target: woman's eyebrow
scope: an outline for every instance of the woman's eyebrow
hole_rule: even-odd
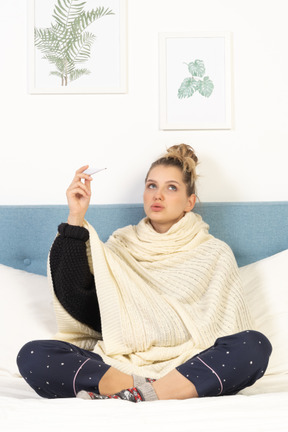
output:
[[[168,180],[164,182],[167,183],[177,183],[179,186],[180,184],[178,181],[174,180]],[[159,183],[155,180],[151,179],[147,179],[146,182],[148,182]]]

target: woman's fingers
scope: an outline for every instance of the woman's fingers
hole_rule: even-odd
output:
[[[87,195],[91,195],[91,181],[93,180],[92,176],[83,173],[83,170],[85,170],[87,166],[85,166],[76,171],[76,172],[72,182],[68,188],[66,193],[69,193],[78,188],[82,189],[85,194],[85,191]]]
[[[85,187],[85,185],[81,184],[82,185],[75,185],[74,187],[68,188],[67,193],[68,197],[69,195],[77,197],[80,197],[78,196],[86,197],[90,197],[91,193],[90,190],[87,189],[87,187]],[[84,186],[84,188],[82,187]]]
[[[68,188],[68,189],[72,189],[76,187],[79,187],[83,189],[83,190],[88,189],[90,190],[90,182],[93,181],[89,179],[85,179],[85,182],[82,182],[81,179],[76,178],[78,177],[75,177],[72,182]]]
[[[86,165],[77,170],[75,174],[74,179],[75,181],[80,180],[85,180],[89,181],[89,182],[93,180],[92,176],[88,175],[90,174],[86,174],[83,172],[87,169],[88,165]]]

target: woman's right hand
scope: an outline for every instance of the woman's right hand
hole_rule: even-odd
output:
[[[86,165],[77,170],[74,177],[72,182],[66,191],[66,195],[68,203],[69,209],[68,223],[71,225],[75,225],[82,226],[84,221],[85,215],[90,203],[91,195],[91,181],[93,180],[91,176],[83,173],[88,167],[88,165]],[[84,183],[80,181],[84,179]]]

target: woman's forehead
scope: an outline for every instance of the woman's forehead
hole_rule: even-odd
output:
[[[150,171],[147,177],[147,181],[152,179],[153,180],[162,179],[166,181],[170,181],[183,182],[182,177],[182,173],[180,168],[173,166],[158,165],[158,166],[153,167]]]

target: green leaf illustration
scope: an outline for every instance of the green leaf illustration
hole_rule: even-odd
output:
[[[191,77],[185,78],[182,83],[178,91],[178,98],[180,99],[192,97],[197,91],[203,96],[207,98],[210,97],[214,89],[214,85],[211,79],[207,76],[203,77],[205,73],[205,66],[202,60],[197,59],[193,62],[185,63],[188,67]],[[200,79],[203,78],[203,80]]]
[[[86,31],[87,27],[100,18],[105,16],[114,14],[111,9],[102,7],[88,11],[83,11],[87,1],[71,0],[56,0],[52,17],[55,19],[55,23],[51,24],[50,28],[39,29],[35,28],[34,33],[34,43],[36,48],[40,50],[44,55],[43,59],[54,65],[57,69],[49,74],[61,77],[61,85],[67,85],[69,80],[72,81],[90,73],[87,69],[76,69],[76,64],[85,62],[90,59],[91,52],[91,48],[96,36]]]
[[[199,81],[199,86],[198,90],[201,95],[205,97],[210,97],[212,93],[214,88],[214,84],[213,83],[209,78],[207,75],[206,77],[204,77],[203,81]]]
[[[75,69],[72,73],[71,71],[70,77],[70,81],[74,81],[84,75],[87,75],[91,73],[89,70],[85,69]]]
[[[204,62],[201,60],[195,60],[194,62],[190,62],[188,65],[188,69],[192,76],[199,77],[203,77],[205,73],[205,69]]]
[[[99,8],[89,11],[81,13],[81,15],[75,18],[75,19],[71,26],[71,31],[75,34],[82,32],[91,24],[98,19],[107,15],[113,15],[114,13],[110,9],[102,7],[99,7]]]
[[[74,21],[82,12],[87,1],[83,2],[76,0],[57,0],[57,4],[55,4],[53,13],[52,17],[55,18],[56,22],[63,27],[68,28],[72,25]]]
[[[192,96],[198,88],[198,83],[195,79],[191,78],[185,78],[182,83],[179,89],[178,90],[178,98],[187,98]]]
[[[67,52],[67,58],[71,61],[77,63],[85,62],[85,61],[89,60],[91,47],[96,37],[93,34],[86,32],[82,35],[82,34],[76,39],[72,41]]]

